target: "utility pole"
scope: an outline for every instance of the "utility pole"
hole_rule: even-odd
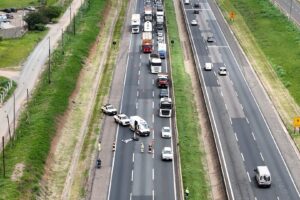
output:
[[[76,17],[74,13],[73,22],[73,33],[75,36],[76,32],[75,27],[76,29],[75,25],[76,21],[75,23],[76,19],[75,21]]]
[[[2,146],[3,160],[3,176],[5,179],[5,156],[4,143],[4,136],[2,136]]]
[[[289,17],[288,16],[289,19],[292,18],[291,14],[292,16],[292,12],[293,0],[291,0],[290,6]]]
[[[50,35],[48,39],[49,39],[49,48],[48,63],[48,82],[50,85],[51,81],[51,56],[50,41]]]
[[[62,38],[61,41],[62,39],[61,45],[62,43],[62,53],[64,56],[64,32],[62,27]]]
[[[16,118],[15,113],[15,92],[13,95],[13,122],[14,136],[15,140],[17,136],[16,133],[16,125],[15,127],[16,123],[15,125]]]
[[[7,117],[8,127],[10,140],[11,142],[11,132],[10,128],[9,117],[7,113]]]

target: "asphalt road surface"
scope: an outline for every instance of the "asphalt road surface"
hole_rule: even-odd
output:
[[[140,137],[139,141],[132,141],[133,133],[128,127],[118,127],[116,137],[116,151],[113,159],[112,170],[112,177],[108,194],[108,199],[113,200],[127,199],[140,200],[154,199],[169,200],[177,200],[176,183],[174,161],[170,162],[163,162],[161,159],[161,152],[164,146],[169,146],[173,148],[173,140],[169,139],[162,139],[160,135],[162,126],[171,126],[171,118],[161,118],[158,116],[159,100],[159,90],[155,84],[157,75],[151,73],[148,65],[149,61],[149,54],[145,54],[141,52],[141,33],[131,35],[127,66],[125,78],[123,94],[121,101],[120,111],[129,116],[137,115],[145,119],[150,127],[151,133],[149,137]],[[144,5],[144,1],[136,1],[136,13],[143,13]],[[154,153],[148,153],[147,149],[148,144],[154,142]],[[163,65],[162,72],[168,72],[167,61],[163,60]],[[156,34],[153,30],[153,35],[155,43],[155,49],[157,50]],[[141,142],[145,147],[144,153],[141,152]],[[130,31],[128,23],[124,31]],[[173,130],[173,139],[175,137]]]
[[[299,0],[273,0],[272,2],[276,5],[285,13],[286,13],[288,17],[289,17],[293,20],[300,26],[300,5],[298,1]]]
[[[263,115],[245,79],[241,68],[238,64],[234,54],[227,41],[210,6],[207,1],[200,1],[200,14],[194,14],[193,3],[198,1],[193,1],[188,5],[184,5],[184,11],[189,34],[190,35],[201,81],[205,85],[203,86],[208,108],[212,122],[212,126],[215,134],[215,139],[217,143],[228,195],[230,199],[257,199],[261,200],[272,199],[300,199],[299,192],[296,187],[284,160],[274,139]],[[267,165],[272,175],[272,184],[271,188],[265,189],[258,188],[255,182],[253,169],[259,165]],[[210,62],[214,64],[213,71],[204,71],[203,67],[206,62]],[[226,66],[227,70],[227,76],[221,76],[218,74],[220,66]],[[208,43],[206,40],[209,35],[213,35],[215,39],[215,43]],[[190,23],[192,19],[197,19],[198,26],[191,26]]]

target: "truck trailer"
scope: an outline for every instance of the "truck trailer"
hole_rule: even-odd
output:
[[[132,33],[139,33],[140,31],[141,20],[140,19],[140,14],[132,14],[131,23]]]

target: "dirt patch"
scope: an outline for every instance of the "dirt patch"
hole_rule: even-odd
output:
[[[226,193],[222,178],[221,169],[219,163],[217,152],[210,123],[205,103],[200,84],[198,75],[194,61],[192,56],[192,52],[191,47],[186,30],[183,24],[185,24],[183,14],[180,8],[178,1],[173,1],[174,3],[178,28],[179,31],[180,41],[184,51],[184,64],[186,72],[189,74],[192,82],[192,87],[196,104],[198,116],[200,120],[201,134],[199,134],[199,141],[202,145],[201,146],[201,151],[205,151],[205,160],[202,161],[208,172],[208,176],[205,178],[209,179],[211,191],[210,194],[210,198],[216,200],[226,199]]]
[[[19,164],[16,164],[15,168],[11,176],[11,180],[17,182],[15,181],[20,181],[20,180],[23,175],[23,171],[25,167],[26,166],[22,163],[17,163]]]

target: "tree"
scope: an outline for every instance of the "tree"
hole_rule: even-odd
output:
[[[30,30],[34,30],[38,27],[35,26],[38,24],[47,24],[48,22],[48,20],[42,13],[38,12],[31,12],[33,13],[28,13],[28,14],[25,18],[26,23],[27,23],[29,31]]]
[[[61,13],[62,9],[61,7],[55,6],[51,6],[49,7],[45,7],[40,10],[41,13],[47,18],[48,18],[49,21],[52,21],[52,19],[59,17]]]

